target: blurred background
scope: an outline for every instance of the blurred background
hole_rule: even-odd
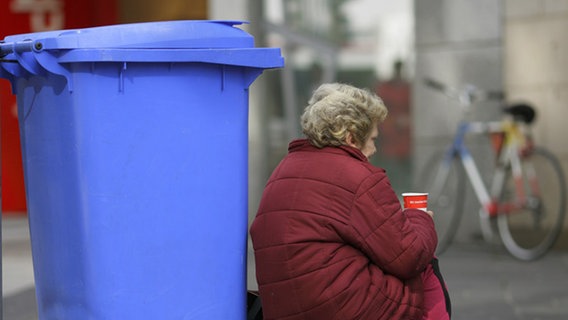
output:
[[[446,144],[451,137],[462,112],[456,104],[423,85],[422,78],[431,77],[451,86],[461,86],[470,83],[487,90],[504,90],[508,102],[529,102],[537,108],[536,142],[554,152],[568,171],[568,144],[562,141],[568,136],[568,129],[565,124],[568,115],[568,0],[258,0],[3,0],[0,6],[0,38],[13,34],[134,22],[187,19],[244,20],[251,23],[241,27],[254,36],[257,47],[280,47],[286,60],[284,69],[267,71],[251,85],[249,139],[249,221],[253,218],[264,184],[272,170],[287,151],[288,141],[300,136],[298,119],[312,90],[320,83],[333,81],[346,82],[375,91],[384,99],[390,113],[381,130],[379,153],[373,160],[374,164],[386,168],[397,194],[410,190],[417,170],[426,159]],[[26,209],[15,102],[8,81],[0,82],[2,189],[2,215],[8,224],[18,219],[25,219]],[[457,240],[464,242],[479,237],[478,206],[470,195]],[[492,158],[489,141],[473,139],[474,153],[489,178]],[[487,120],[499,118],[498,102],[485,102],[476,106],[472,113],[474,119]],[[558,245],[566,247],[568,234],[564,231]]]
[[[257,46],[281,47],[286,61],[286,68],[267,72],[253,84],[251,91],[250,114],[250,211],[253,215],[263,186],[271,171],[286,152],[287,143],[300,135],[298,119],[312,90],[322,82],[337,81],[346,82],[376,91],[386,102],[391,113],[381,129],[380,152],[373,161],[388,171],[394,187],[398,193],[411,189],[413,175],[428,156],[447,143],[462,113],[456,104],[421,84],[424,77],[432,77],[448,85],[457,87],[470,83],[487,90],[504,90],[509,102],[528,102],[537,107],[536,142],[557,153],[566,169],[568,165],[568,145],[562,142],[567,133],[564,124],[568,114],[568,40],[565,36],[568,24],[568,1],[564,0],[401,0],[397,1],[377,0],[185,0],[8,0],[2,2],[0,13],[0,36],[65,28],[78,28],[119,23],[185,19],[244,20],[251,23],[242,27],[253,35]],[[7,81],[0,83],[2,178],[2,215],[25,215],[26,210],[15,101]],[[486,120],[499,118],[498,103],[482,103],[473,110],[473,118]],[[491,157],[486,140],[473,141],[477,155],[490,167]],[[458,233],[465,238],[476,232],[476,215],[465,215],[464,228],[472,229]],[[475,202],[468,207],[476,211]]]

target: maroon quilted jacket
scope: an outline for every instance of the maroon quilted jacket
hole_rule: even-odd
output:
[[[374,167],[359,150],[347,146],[316,149],[306,140],[297,140],[290,143],[289,152],[273,173],[267,184],[255,219],[250,230],[255,252],[257,280],[265,319],[307,320],[394,319],[420,319],[422,315],[423,289],[420,273],[432,259],[437,241],[432,219],[424,212],[414,209],[402,211],[400,203],[383,169]]]

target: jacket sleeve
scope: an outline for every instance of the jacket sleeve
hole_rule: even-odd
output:
[[[422,211],[417,209],[402,210],[399,200],[394,192],[384,171],[372,175],[363,182],[354,198],[350,218],[351,227],[354,234],[355,245],[368,256],[371,261],[386,273],[391,274],[401,279],[409,279],[420,273],[433,258],[437,242],[437,238],[432,217]]]

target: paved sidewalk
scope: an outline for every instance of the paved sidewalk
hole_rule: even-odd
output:
[[[13,217],[2,217],[2,283],[3,305],[3,320],[38,320],[33,275],[33,270],[30,245],[28,222],[25,216],[15,216]]]
[[[453,314],[452,319],[469,320],[506,320],[510,319],[529,320],[568,320],[568,250],[554,250],[539,260],[532,262],[521,262],[511,257],[501,248],[484,244],[470,244],[456,244],[440,257],[440,264],[452,298]]]
[[[564,320],[568,319],[568,249],[552,251],[542,259],[534,262],[521,262],[511,257],[499,246],[476,243],[454,244],[447,252],[440,257],[440,265],[452,297],[454,320]],[[37,314],[29,245],[29,236],[27,232],[27,221],[23,219],[3,221],[3,254],[4,320],[37,320]]]

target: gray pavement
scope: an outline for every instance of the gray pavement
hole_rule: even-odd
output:
[[[522,262],[510,257],[499,245],[490,245],[474,241],[456,244],[440,257],[440,264],[451,294],[453,306],[453,319],[476,320],[496,319],[503,320],[513,319],[528,320],[568,320],[568,237],[564,234],[559,246],[543,258],[533,262]],[[33,281],[33,272],[26,218],[3,218],[3,286],[4,320],[38,320]]]
[[[441,268],[451,294],[454,319],[476,320],[481,319],[487,320],[492,319],[553,320],[568,320],[568,250],[554,250],[538,261],[530,262],[521,262],[511,257],[500,247],[480,243],[454,244],[440,259]]]

